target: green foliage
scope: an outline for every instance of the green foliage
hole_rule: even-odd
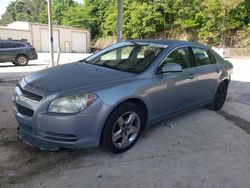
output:
[[[70,8],[75,6],[76,3],[72,0],[53,0],[53,5],[52,5],[53,7],[52,11],[53,19],[53,23],[56,25],[61,25],[62,23],[62,21],[65,15],[64,15],[66,11]]]
[[[191,40],[198,40],[213,44],[227,44],[228,40],[236,35],[238,31],[242,30],[246,31],[250,22],[250,0],[124,0],[123,36],[128,39],[135,38],[148,38],[154,36],[158,33],[164,33],[169,37],[179,37],[185,35]],[[83,0],[83,4],[79,4],[72,0],[53,0],[52,8],[53,12],[53,24],[66,25],[81,28],[91,28],[92,38],[111,36],[116,35],[117,29],[117,16],[118,0]],[[5,24],[18,20],[36,22],[47,23],[47,5],[46,0],[15,0],[10,3],[6,11],[2,16],[0,23]]]
[[[10,23],[14,21],[22,21],[37,22],[41,22],[40,18],[40,14],[46,7],[46,0],[15,0],[17,1],[13,1],[7,6],[6,11],[6,12],[2,15],[1,24],[5,25]]]
[[[14,21],[13,20],[13,19],[10,13],[9,12],[5,12],[2,16],[2,18],[0,20],[0,25],[6,25]]]
[[[111,36],[116,35],[117,19],[117,8],[118,8],[116,3],[112,4],[109,8],[108,6],[107,10],[104,15],[105,19],[104,19],[102,24],[101,22],[101,31],[103,36]]]
[[[139,2],[134,2],[130,3],[128,2],[126,6],[127,6],[127,10],[125,11],[124,24],[124,35],[128,38],[147,38],[151,36],[155,33],[160,31],[164,29],[164,18],[163,14],[159,11],[156,10],[159,8],[158,5],[154,4],[148,4],[144,2],[143,3]]]
[[[247,33],[246,40],[246,44],[249,50],[250,48],[250,24],[248,24]]]

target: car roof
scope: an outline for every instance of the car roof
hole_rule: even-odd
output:
[[[129,42],[140,43],[150,43],[155,44],[168,45],[170,47],[185,46],[189,45],[191,46],[195,46],[206,47],[205,45],[198,42],[185,41],[179,40],[175,40],[159,39],[136,39],[134,40],[128,40]]]
[[[28,43],[23,41],[17,40],[0,40],[0,42],[7,42],[18,43],[27,45]]]

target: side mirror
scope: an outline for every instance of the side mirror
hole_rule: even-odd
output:
[[[175,63],[169,63],[165,64],[161,69],[160,67],[157,71],[157,74],[162,74],[166,73],[170,72],[168,73],[175,72],[182,72],[182,68],[179,64]]]

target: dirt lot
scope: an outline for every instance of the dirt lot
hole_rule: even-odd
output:
[[[30,72],[44,68],[48,65],[48,61],[32,62],[28,68],[20,67],[14,67],[10,64],[0,64],[0,76],[1,80],[0,87],[0,187],[47,187],[87,187],[104,187],[109,188],[113,187],[128,188],[136,187],[140,188],[151,187],[175,187],[182,188],[191,187],[246,188],[250,188],[250,94],[250,58],[243,58],[239,59],[230,59],[235,66],[233,79],[230,85],[226,104],[221,111],[215,112],[202,108],[177,116],[143,133],[142,137],[132,150],[122,154],[114,155],[97,148],[80,150],[62,150],[55,152],[40,151],[30,147],[16,139],[15,134],[16,122],[12,114],[11,103],[12,91],[16,80]],[[77,59],[81,59],[81,55],[69,54],[62,57],[62,62],[72,61]],[[48,57],[45,53],[42,57]]]

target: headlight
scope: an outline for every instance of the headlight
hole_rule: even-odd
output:
[[[65,97],[58,98],[51,102],[51,103],[48,110],[49,112],[60,113],[75,113],[80,111],[84,109],[90,105],[95,101],[97,97],[95,95],[91,94],[80,94],[82,95],[78,95]]]

